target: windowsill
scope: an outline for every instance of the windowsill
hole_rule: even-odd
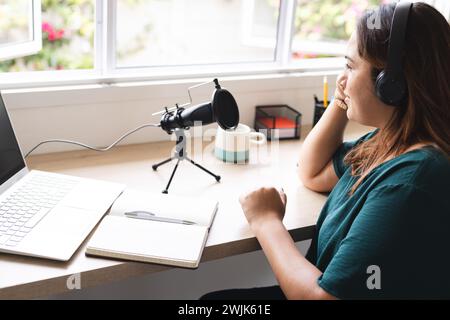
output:
[[[197,66],[188,67],[123,69],[112,72],[108,75],[101,75],[100,71],[94,70],[66,71],[34,72],[23,72],[15,74],[0,74],[0,89],[15,93],[32,91],[47,92],[81,88],[102,88],[115,85],[135,86],[136,82],[140,87],[143,83],[147,85],[197,83],[204,79],[217,78],[226,79],[243,78],[252,79],[296,75],[302,75],[307,76],[312,73],[331,74],[343,68],[344,62],[343,58],[322,58],[318,59],[306,59],[294,62],[288,67],[278,67],[271,64],[244,64],[203,67],[199,72]]]
[[[134,79],[135,81],[119,81],[115,83],[87,84],[80,84],[26,88],[2,90],[2,96],[7,101],[8,109],[20,109],[88,105],[99,103],[121,103],[128,104],[132,101],[151,101],[159,99],[165,99],[174,100],[181,104],[189,101],[187,88],[200,83],[210,81],[217,77],[212,76],[201,78],[188,78],[169,80],[147,80]],[[328,74],[330,83],[341,70],[320,70],[322,71],[265,73],[248,75],[218,77],[220,84],[234,94],[257,94],[261,92],[267,92],[281,90],[293,90],[309,88],[320,88],[323,84],[323,76]],[[213,89],[212,83],[211,88],[194,91],[194,101],[210,96]]]

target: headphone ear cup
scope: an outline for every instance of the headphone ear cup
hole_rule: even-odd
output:
[[[383,96],[384,90],[383,91],[384,83],[385,73],[383,69],[377,76],[375,82],[375,92],[377,96],[381,101],[385,103],[384,94]]]
[[[397,79],[388,76],[383,69],[379,74],[376,79],[375,84],[375,90],[376,94],[381,101],[386,104],[392,106],[400,106],[405,100],[407,91],[406,86],[405,80],[403,78]]]

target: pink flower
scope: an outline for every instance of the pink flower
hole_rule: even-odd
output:
[[[295,51],[293,52],[292,53],[292,57],[295,59],[301,59],[303,56],[303,54],[299,52]]]
[[[63,38],[64,34],[64,30],[63,29],[59,29],[61,30],[56,31],[55,35],[55,39],[58,40]]]
[[[56,35],[54,31],[52,29],[52,31],[48,33],[48,39],[51,43],[52,42],[56,40]]]
[[[56,30],[50,23],[46,22],[45,21],[42,25],[42,29],[44,33],[47,33],[47,39],[51,42],[56,41],[54,40],[59,40],[63,38],[65,33],[64,29],[62,29]]]
[[[296,60],[301,59],[305,59],[316,58],[317,56],[317,54],[311,53],[306,53],[298,51],[294,51],[292,54],[292,58]]]
[[[53,32],[53,27],[50,23],[46,22],[42,23],[42,30],[43,32],[47,32],[48,33]]]

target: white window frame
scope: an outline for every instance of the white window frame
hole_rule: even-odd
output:
[[[42,49],[42,31],[41,8],[41,0],[29,0],[32,4],[29,8],[28,16],[30,21],[33,21],[29,25],[30,30],[32,35],[32,41],[27,41],[21,42],[2,45],[0,48],[0,61],[3,60],[19,57],[34,54]]]
[[[275,72],[280,69],[280,64],[275,57],[272,61],[247,62],[220,63],[214,64],[201,64],[173,66],[152,66],[126,67],[116,68],[116,28],[117,6],[117,0],[112,0],[108,2],[108,12],[107,23],[109,28],[108,39],[109,47],[107,51],[105,61],[108,61],[107,72],[113,82],[117,82],[138,80],[152,80],[201,77],[207,77],[217,75],[242,75]],[[282,7],[285,2],[295,2],[295,0],[281,0],[280,13],[278,28],[277,33],[282,25],[280,22],[283,11]]]
[[[294,17],[297,0],[280,0],[280,12],[277,29],[277,42],[273,61],[263,62],[226,63],[202,65],[172,66],[116,68],[116,22],[117,0],[95,0],[95,19],[94,68],[90,70],[69,70],[22,72],[14,74],[0,74],[0,85],[1,89],[26,88],[93,84],[107,85],[126,82],[193,79],[197,78],[269,74],[281,74],[314,71],[334,71],[342,68],[344,64],[343,58],[327,58],[307,59],[293,64],[291,57],[291,51],[294,26]]]
[[[262,48],[271,48],[276,46],[277,39],[272,40],[265,37],[257,36],[252,35],[252,30],[254,23],[254,18],[255,2],[256,0],[246,0],[243,4],[242,19],[243,23],[241,33],[241,40],[244,45],[251,46],[256,46]],[[282,9],[280,7],[280,16],[278,20],[280,20],[281,16]]]

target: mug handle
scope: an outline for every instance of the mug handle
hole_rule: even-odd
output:
[[[262,145],[266,143],[266,137],[263,133],[259,132],[250,132],[250,142],[257,145]]]

